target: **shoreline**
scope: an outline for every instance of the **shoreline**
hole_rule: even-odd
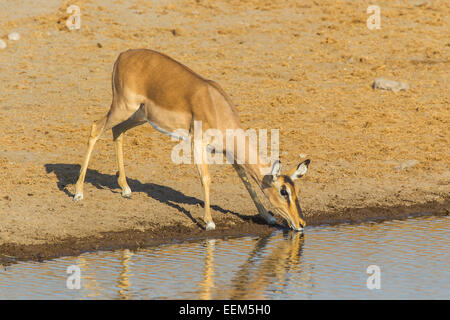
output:
[[[10,265],[22,261],[34,261],[41,262],[66,256],[72,256],[99,251],[110,251],[124,249],[137,250],[153,246],[203,240],[208,238],[223,239],[230,237],[259,236],[267,235],[277,230],[282,230],[282,226],[269,226],[253,216],[243,218],[239,217],[241,223],[237,225],[234,221],[232,227],[225,217],[217,220],[219,228],[208,232],[198,226],[190,227],[178,223],[174,225],[164,226],[154,226],[144,231],[128,229],[130,230],[102,232],[95,236],[79,237],[69,237],[41,244],[32,244],[26,245],[15,243],[5,243],[0,245],[0,265]],[[308,226],[336,225],[345,223],[356,224],[372,221],[377,223],[392,220],[428,216],[448,216],[450,212],[450,199],[446,198],[444,202],[433,201],[409,206],[347,208],[338,212],[318,212],[309,217]],[[303,232],[308,233],[308,228]]]

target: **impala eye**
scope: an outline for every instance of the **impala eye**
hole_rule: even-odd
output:
[[[280,194],[283,196],[287,197],[288,195],[288,193],[284,186],[283,187],[280,191]]]

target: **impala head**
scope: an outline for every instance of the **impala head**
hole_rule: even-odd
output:
[[[302,162],[287,175],[281,175],[281,163],[277,159],[272,166],[271,173],[264,176],[263,181],[263,191],[277,211],[287,222],[290,228],[300,231],[306,224],[297,196],[297,190],[294,181],[305,175],[307,171],[310,161],[309,159]]]

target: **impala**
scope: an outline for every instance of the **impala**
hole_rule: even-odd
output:
[[[158,131],[173,136],[177,128],[192,133],[194,121],[202,121],[202,130],[215,129],[225,133],[226,129],[241,130],[240,121],[232,101],[217,83],[206,79],[197,74],[184,65],[161,53],[145,49],[123,51],[115,62],[112,75],[112,89],[113,97],[110,109],[104,117],[92,124],[87,150],[80,170],[80,174],[75,187],[74,202],[83,199],[83,186],[88,165],[94,145],[104,131],[112,129],[119,175],[118,183],[122,190],[122,196],[131,197],[131,190],[126,180],[123,158],[123,135],[127,130],[148,122]],[[254,151],[258,157],[256,163],[234,161],[233,166],[246,187],[260,214],[270,225],[276,223],[274,217],[266,211],[249,181],[248,175],[253,179],[274,207],[276,212],[281,215],[292,229],[301,230],[306,224],[300,206],[294,181],[305,174],[310,163],[309,159],[302,162],[287,175],[281,175],[281,163],[277,160],[271,165],[262,161],[253,146],[248,142],[245,151],[245,160]],[[196,164],[203,188],[204,196],[204,220],[206,224],[206,230],[212,230],[216,228],[211,216],[209,194],[211,180],[206,159],[206,152],[212,148],[204,143],[194,145],[194,151],[201,155],[202,161]],[[225,154],[226,150],[213,150]],[[235,150],[231,150],[231,154],[236,155]]]

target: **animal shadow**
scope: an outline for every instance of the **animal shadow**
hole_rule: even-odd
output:
[[[204,202],[198,198],[185,195],[185,194],[170,187],[152,183],[142,183],[136,179],[126,178],[132,192],[144,192],[150,197],[164,204],[176,209],[180,212],[184,214],[200,227],[204,228],[191,214],[188,210],[180,206],[181,204],[194,205],[200,205],[204,208]],[[67,188],[67,186],[75,183],[80,171],[80,165],[74,164],[67,164],[59,163],[57,164],[45,164],[46,173],[55,173],[58,180],[57,185],[58,189],[63,192],[69,197],[75,196]],[[104,174],[96,170],[88,169],[86,174],[85,183],[90,183],[98,189],[108,189],[115,194],[120,192],[113,190],[119,188],[116,175]],[[265,223],[253,217],[255,216],[244,215],[221,207],[216,205],[212,205],[211,209],[218,211],[224,214],[232,214],[244,220],[253,220],[257,223]]]

